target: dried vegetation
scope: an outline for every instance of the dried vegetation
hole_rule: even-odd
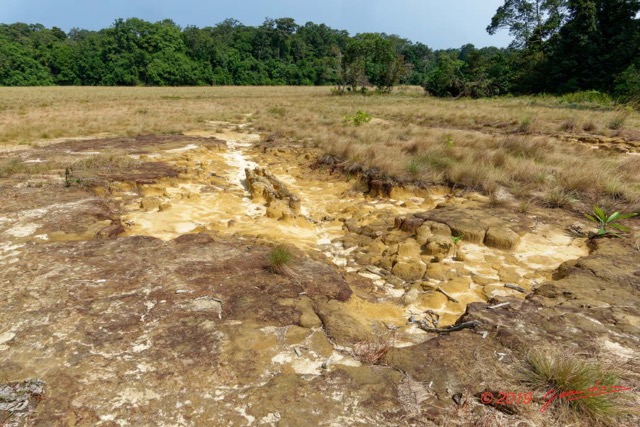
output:
[[[620,152],[640,141],[640,116],[633,111],[618,110],[612,105],[569,103],[550,97],[467,100],[447,100],[425,97],[420,89],[402,88],[394,94],[382,96],[331,96],[329,88],[258,87],[171,88],[7,88],[0,96],[0,144],[42,144],[57,138],[99,135],[125,136],[158,133],[177,133],[206,127],[210,120],[242,121],[248,119],[258,129],[276,140],[290,140],[319,147],[361,169],[373,169],[380,174],[406,181],[447,184],[459,188],[479,190],[489,195],[505,191],[518,199],[551,207],[572,208],[585,211],[594,204],[610,210],[632,212],[640,210],[640,157]],[[360,112],[372,118],[358,126],[344,126],[344,119]]]

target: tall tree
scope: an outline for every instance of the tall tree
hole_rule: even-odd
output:
[[[382,91],[388,91],[404,77],[408,72],[404,59],[396,50],[390,38],[376,33],[359,34],[349,41],[342,58],[343,80],[354,91],[358,85],[364,88],[368,84],[372,84]]]
[[[504,5],[498,8],[490,24],[486,29],[488,33],[493,35],[500,29],[507,29],[514,38],[512,46],[517,48],[530,47],[540,48],[543,42],[547,40],[556,33],[562,25],[566,17],[567,0],[505,0]]]
[[[636,17],[640,11],[640,0],[568,0],[569,18],[550,47],[551,55],[549,62],[550,85],[552,89],[561,92],[590,89],[608,91],[613,89],[615,76],[623,72],[640,54],[639,22]]]

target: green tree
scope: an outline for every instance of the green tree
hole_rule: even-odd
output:
[[[0,85],[7,86],[31,86],[48,85],[53,84],[53,79],[48,69],[33,58],[33,54],[27,47],[0,35]]]
[[[135,18],[117,20],[108,28],[96,32],[74,28],[68,34],[56,27],[48,29],[39,24],[0,24],[0,75],[2,84],[121,85],[264,84],[324,85],[338,83],[355,89],[372,84],[383,92],[400,82],[423,82],[433,58],[433,53],[429,48],[394,35],[380,34],[362,34],[352,38],[346,32],[310,22],[300,27],[292,18],[268,19],[259,27],[246,26],[235,20],[228,19],[212,27],[198,28],[193,26],[182,29],[169,19],[154,23]]]
[[[9,85],[47,85],[53,83],[53,77],[49,71],[50,57],[50,51],[54,44],[61,42],[51,31],[39,24],[14,23],[9,25],[0,24],[0,73],[2,84]]]
[[[518,48],[535,46],[541,49],[542,43],[558,32],[566,16],[567,0],[505,0],[504,5],[498,8],[486,30],[490,34],[494,34],[500,29],[507,29],[514,39],[512,46]]]
[[[77,70],[75,53],[73,45],[67,43],[63,43],[56,46],[51,50],[50,69],[52,74],[57,85],[78,85],[82,83],[76,72]]]
[[[615,94],[621,101],[631,103],[636,106],[640,106],[640,69],[634,64],[629,67],[616,78],[615,84]]]
[[[341,57],[341,69],[340,84],[348,87],[354,91],[360,86],[362,91],[369,84],[376,86],[380,91],[388,91],[408,73],[403,57],[397,53],[391,41],[380,34],[374,33],[364,33],[356,36],[348,42],[344,53]]]
[[[437,54],[435,63],[431,70],[429,71],[425,85],[425,90],[434,96],[445,97],[457,97],[463,95],[465,91],[466,80],[463,71],[465,65],[464,61],[457,59],[455,52],[446,52],[442,51]]]
[[[72,29],[69,35],[69,39],[73,49],[73,60],[74,72],[81,85],[86,85],[93,86],[103,84],[103,80],[105,73],[105,64],[102,59],[103,43],[104,36],[100,33],[77,29]]]
[[[400,54],[404,56],[405,60],[410,67],[410,72],[407,78],[407,83],[421,86],[425,84],[430,64],[434,61],[435,56],[433,50],[421,43],[411,43],[402,47]]]
[[[146,74],[147,84],[158,86],[178,86],[197,85],[212,84],[213,78],[210,67],[204,67],[192,60],[183,53],[167,49],[152,55],[151,60],[147,67]]]
[[[639,25],[636,17],[640,9],[640,0],[568,0],[569,18],[550,47],[549,73],[551,90],[562,92],[593,89],[610,92],[614,87],[615,77],[629,67],[640,52]]]

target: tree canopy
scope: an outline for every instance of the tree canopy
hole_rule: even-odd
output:
[[[116,20],[111,27],[98,31],[91,31],[74,28],[67,34],[55,27],[48,29],[41,25],[16,24],[0,24],[0,85],[211,85],[288,85],[371,84],[385,90],[400,82],[422,82],[431,52],[429,48],[394,35],[378,34],[363,34],[352,37],[346,32],[310,22],[300,25],[291,18],[266,19],[262,25],[255,27],[246,26],[236,20],[228,19],[212,27],[199,28],[192,26],[181,28],[169,19],[154,23],[135,18]]]
[[[490,35],[505,29],[513,36],[513,43],[505,50],[493,47],[477,48],[470,43],[456,49],[435,51],[423,44],[385,33],[367,33],[350,36],[347,32],[311,22],[302,25],[289,18],[267,19],[259,26],[246,26],[232,18],[210,27],[180,27],[169,19],[153,23],[136,18],[118,19],[108,28],[96,31],[74,28],[67,33],[56,27],[48,28],[38,24],[0,24],[0,85],[11,86],[42,85],[144,85],[152,86],[211,85],[336,85],[339,91],[363,91],[369,86],[385,93],[398,83],[421,85],[432,95],[455,97],[464,96],[479,97],[531,93],[559,93],[583,90],[596,90],[615,94],[621,99],[631,100],[640,97],[640,0],[506,0],[497,10],[487,28]]]
[[[502,28],[508,29],[514,37],[513,47],[519,49],[513,67],[514,71],[513,89],[518,93],[538,92],[560,93],[584,90],[614,91],[617,82],[626,79],[627,85],[618,86],[618,90],[629,85],[639,64],[640,44],[640,21],[637,16],[640,11],[640,0],[505,0],[504,5],[498,8],[487,30],[491,34]]]

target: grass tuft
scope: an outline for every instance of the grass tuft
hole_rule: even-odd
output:
[[[589,120],[583,124],[582,129],[586,132],[592,132],[592,133],[597,131],[597,126],[593,120]]]
[[[15,158],[0,160],[0,178],[3,178],[15,175],[31,175],[43,173],[52,170],[59,166],[55,163],[50,162],[42,163],[35,163],[31,164],[25,163],[20,160]]]
[[[412,179],[417,179],[420,175],[422,171],[422,165],[417,159],[413,158],[408,161],[406,165],[406,169],[407,173],[411,176]]]
[[[607,127],[612,130],[618,130],[623,129],[628,118],[629,114],[627,111],[619,111],[611,116],[608,123]]]
[[[286,114],[286,109],[283,107],[279,106],[275,106],[273,107],[272,107],[267,110],[269,114],[270,114],[277,117],[284,117]]]
[[[531,202],[527,200],[522,200],[519,204],[518,209],[520,213],[524,214],[528,213],[531,207]]]
[[[520,121],[517,128],[517,132],[527,134],[532,132],[533,124],[533,122],[530,116],[524,116]]]
[[[0,165],[0,177],[5,177],[20,173],[25,173],[28,169],[24,163],[17,159],[9,159],[1,162]]]
[[[268,258],[269,263],[268,270],[273,273],[278,274],[288,275],[290,270],[288,266],[292,260],[292,254],[288,248],[282,245],[278,245],[272,249],[269,253]]]
[[[548,408],[562,416],[572,416],[592,425],[609,425],[615,417],[624,412],[621,403],[621,393],[601,394],[601,389],[610,391],[612,386],[619,386],[619,381],[616,375],[598,363],[590,363],[571,355],[563,354],[553,351],[533,351],[527,355],[520,369],[520,381],[531,389],[542,393],[546,393],[543,404],[547,404]],[[579,399],[573,398],[578,396],[584,397]],[[588,394],[581,394],[582,390]],[[602,387],[597,390],[593,387]]]
[[[608,94],[593,90],[588,91],[583,91],[570,93],[563,95],[559,98],[560,103],[567,104],[574,106],[590,106],[604,108],[609,107],[614,104],[612,99]]]
[[[575,195],[572,191],[568,191],[560,187],[555,187],[545,193],[543,197],[543,204],[551,208],[571,208],[578,200]]]
[[[560,127],[561,130],[567,132],[574,132],[578,127],[578,123],[577,125],[576,120],[573,116],[563,121]]]
[[[75,170],[110,170],[131,169],[140,163],[139,161],[128,156],[123,156],[104,154],[100,154],[91,156],[85,159],[79,160],[71,166]]]

